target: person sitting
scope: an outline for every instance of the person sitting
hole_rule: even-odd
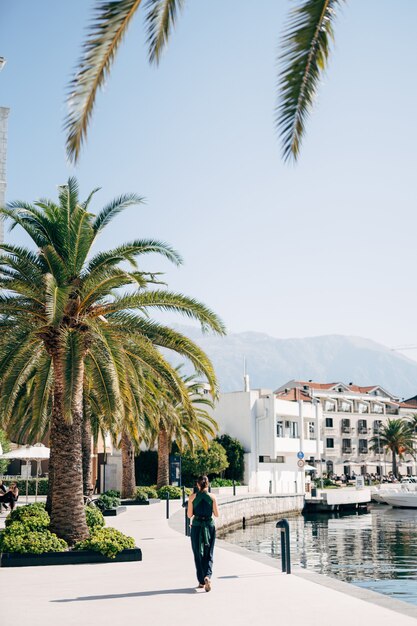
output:
[[[11,483],[7,492],[0,496],[0,503],[6,506],[8,502],[10,506],[10,510],[14,510],[19,495],[19,491],[16,483]]]

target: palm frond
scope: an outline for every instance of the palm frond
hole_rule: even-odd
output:
[[[183,8],[184,4],[184,0],[148,0],[146,7],[146,14],[147,32],[148,36],[147,41],[149,48],[149,58],[150,62],[159,63],[161,55],[168,42],[169,37],[171,32],[175,26],[178,14]]]
[[[70,160],[76,162],[79,156],[81,146],[86,136],[88,126],[92,113],[97,93],[108,75],[119,46],[133,17],[141,4],[141,0],[111,0],[97,2],[95,8],[95,16],[86,40],[83,46],[83,52],[76,73],[69,86],[68,104],[69,110],[65,123],[67,153]]]
[[[97,215],[93,223],[93,229],[97,235],[105,226],[109,224],[112,219],[128,207],[144,203],[144,198],[134,193],[124,194],[116,198],[104,207]]]
[[[277,107],[277,126],[283,142],[283,155],[285,160],[292,158],[296,160],[299,154],[301,144],[305,131],[305,125],[317,93],[319,82],[328,62],[331,41],[333,40],[333,25],[339,7],[345,0],[300,0],[297,7],[291,11],[290,17],[283,38],[283,52],[280,57],[283,68],[279,76],[279,87],[280,101]]]

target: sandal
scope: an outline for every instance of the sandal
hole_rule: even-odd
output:
[[[205,584],[204,587],[206,592],[210,592],[211,590],[211,583],[210,578],[206,577],[205,576],[204,582],[205,580]]]

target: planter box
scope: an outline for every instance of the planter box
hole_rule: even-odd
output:
[[[103,511],[102,512],[105,517],[108,516],[116,516],[127,511],[125,506],[120,506],[115,508],[109,509],[107,509]]]
[[[30,554],[4,553],[0,554],[0,567],[15,567],[34,566],[57,565],[96,563],[112,563],[138,561],[142,561],[142,552],[138,547],[131,549],[126,549],[121,552],[113,559],[106,557],[99,553],[89,550],[82,551],[52,552],[38,555]]]
[[[121,504],[124,506],[144,506],[152,504],[158,503],[162,500],[158,499],[138,500],[129,500],[125,499],[127,500],[121,500]]]

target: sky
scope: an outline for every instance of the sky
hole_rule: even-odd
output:
[[[120,215],[98,244],[103,248],[136,238],[149,237],[166,240],[182,253],[184,264],[178,270],[157,257],[148,258],[143,268],[166,272],[168,287],[202,300],[221,316],[230,332],[257,331],[284,338],[334,334],[360,335],[391,346],[417,344],[416,211],[417,82],[415,69],[417,57],[417,3],[413,0],[396,0],[394,15],[393,0],[348,0],[335,25],[336,44],[310,121],[298,164],[284,164],[274,124],[279,40],[292,0],[234,0],[188,1],[159,68],[150,67],[146,59],[146,38],[141,14],[132,24],[104,90],[99,95],[87,142],[75,169],[66,162],[64,127],[66,88],[77,61],[94,2],[87,0],[0,0],[0,54],[8,60],[0,76],[0,106],[10,106],[7,199],[32,201],[40,197],[56,197],[56,188],[71,175],[77,175],[84,198],[94,186],[103,188],[96,197],[96,209],[118,194],[133,191],[146,197],[146,204]],[[17,230],[5,236],[13,242],[27,243]],[[417,359],[417,350],[405,354]]]

